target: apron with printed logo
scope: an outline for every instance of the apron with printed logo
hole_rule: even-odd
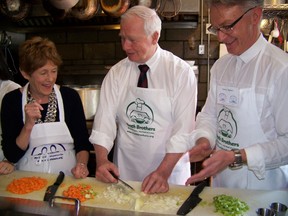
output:
[[[167,96],[165,91],[161,89],[155,89],[130,87],[127,91],[123,101],[119,105],[118,111],[119,115],[119,120],[117,140],[116,143],[117,147],[114,151],[114,162],[118,167],[120,172],[121,178],[129,180],[139,181],[143,181],[145,177],[155,170],[160,164],[166,153],[166,144],[169,140],[173,129],[171,124],[172,120],[172,114],[171,99]],[[172,173],[168,181],[173,184],[179,184],[183,185],[190,176],[190,167],[189,156],[188,153],[183,155],[174,168]]]
[[[39,124],[35,124],[32,130],[30,137],[29,147],[25,154],[19,161],[17,164],[17,168],[20,170],[49,173],[59,173],[59,171],[63,171],[67,175],[71,175],[71,169],[75,166],[76,162],[75,149],[74,151],[73,139],[65,122],[64,111],[63,103],[60,91],[56,85],[54,85],[54,89],[57,97],[59,113],[60,122],[52,122]],[[23,122],[25,122],[25,118],[24,107],[27,102],[27,93],[28,83],[24,88],[22,96],[22,102]]]
[[[260,122],[260,118],[257,111],[255,87],[257,73],[259,66],[259,62],[263,53],[264,48],[261,52],[256,64],[251,88],[240,89],[228,86],[217,86],[217,108],[218,118],[217,120],[218,124],[217,128],[216,149],[222,149],[226,150],[237,149],[242,149],[251,145],[268,141],[262,129]],[[244,165],[241,169],[233,170],[227,168],[213,178],[213,186],[220,187],[254,189],[270,189],[284,188],[287,184],[284,171],[280,168],[268,170],[265,171],[265,178],[259,180],[253,172],[248,170],[248,167]],[[258,97],[257,100],[263,100],[264,97]]]

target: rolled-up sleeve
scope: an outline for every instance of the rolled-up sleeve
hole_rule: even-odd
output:
[[[172,113],[174,121],[172,135],[167,145],[166,150],[169,153],[183,153],[187,151],[187,142],[185,141],[185,137],[188,139],[187,134],[191,133],[195,126],[195,121],[197,98],[197,80],[194,73],[190,67],[188,73],[183,73],[181,77],[179,78],[178,83],[178,88],[174,96],[173,103],[173,113]]]

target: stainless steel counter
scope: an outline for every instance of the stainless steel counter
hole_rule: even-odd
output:
[[[167,206],[161,202],[167,198],[176,196],[180,198],[181,202],[185,200],[193,190],[194,186],[188,187],[176,185],[170,185],[170,189],[168,193],[155,195],[157,198],[150,196],[142,196],[133,203],[119,203],[112,199],[106,198],[102,196],[107,189],[111,185],[98,181],[94,178],[89,177],[85,179],[76,180],[71,176],[65,176],[62,187],[59,187],[56,193],[57,198],[62,197],[58,200],[55,200],[53,207],[49,207],[53,202],[49,203],[42,201],[46,190],[45,187],[39,190],[26,194],[15,194],[7,191],[7,185],[14,179],[18,179],[22,177],[40,176],[48,181],[47,185],[54,184],[57,174],[39,173],[18,170],[8,175],[4,175],[0,176],[0,215],[6,216],[38,215],[64,216],[69,215],[76,215],[76,208],[74,204],[63,199],[63,191],[72,185],[82,184],[91,185],[93,189],[98,194],[93,199],[89,199],[81,203],[76,203],[81,205],[78,212],[81,215],[120,216],[156,216],[168,214],[175,215],[179,207],[174,204]],[[223,188],[216,188],[206,187],[201,194],[203,202],[191,211],[188,215],[193,216],[207,216],[218,215],[215,211],[213,203],[213,197],[222,194],[230,195],[238,198],[248,204],[249,209],[246,216],[255,216],[257,208],[269,208],[270,204],[274,202],[279,202],[288,205],[288,190],[251,190]],[[141,182],[136,182],[130,181],[129,183],[135,188],[136,192],[140,192],[141,188]],[[113,196],[118,199],[118,194]],[[148,204],[144,203],[148,200]],[[161,207],[159,209],[159,203]]]
[[[57,203],[51,208],[48,202],[31,200],[26,199],[14,198],[10,198],[0,197],[0,216],[26,216],[30,215],[39,216],[45,215],[52,216],[72,216],[70,215],[77,216],[75,215],[84,216],[94,215],[105,216],[116,216],[114,215],[121,216],[155,216],[155,215],[159,216],[162,214],[155,214],[149,213],[128,211],[111,209],[101,208],[97,208],[81,206],[77,215],[75,208],[75,206],[61,203]]]

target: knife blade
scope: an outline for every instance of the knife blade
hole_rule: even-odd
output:
[[[123,184],[127,187],[132,190],[135,190],[133,187],[121,179],[117,176],[111,171],[110,170],[111,175]]]
[[[63,182],[65,175],[62,171],[60,171],[58,176],[54,184],[47,187],[44,197],[44,201],[49,201],[55,194],[60,184]]]
[[[198,203],[200,203],[202,199],[199,196],[199,195],[207,184],[207,183],[205,180],[198,185],[196,187],[192,192],[188,198],[186,199],[177,212],[177,215],[185,215],[189,213],[192,209],[198,205]]]

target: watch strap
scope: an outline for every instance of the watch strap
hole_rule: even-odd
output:
[[[240,150],[238,149],[234,149],[230,150],[233,151],[235,158],[234,162],[229,165],[229,168],[233,170],[242,168],[243,164],[242,156]]]

